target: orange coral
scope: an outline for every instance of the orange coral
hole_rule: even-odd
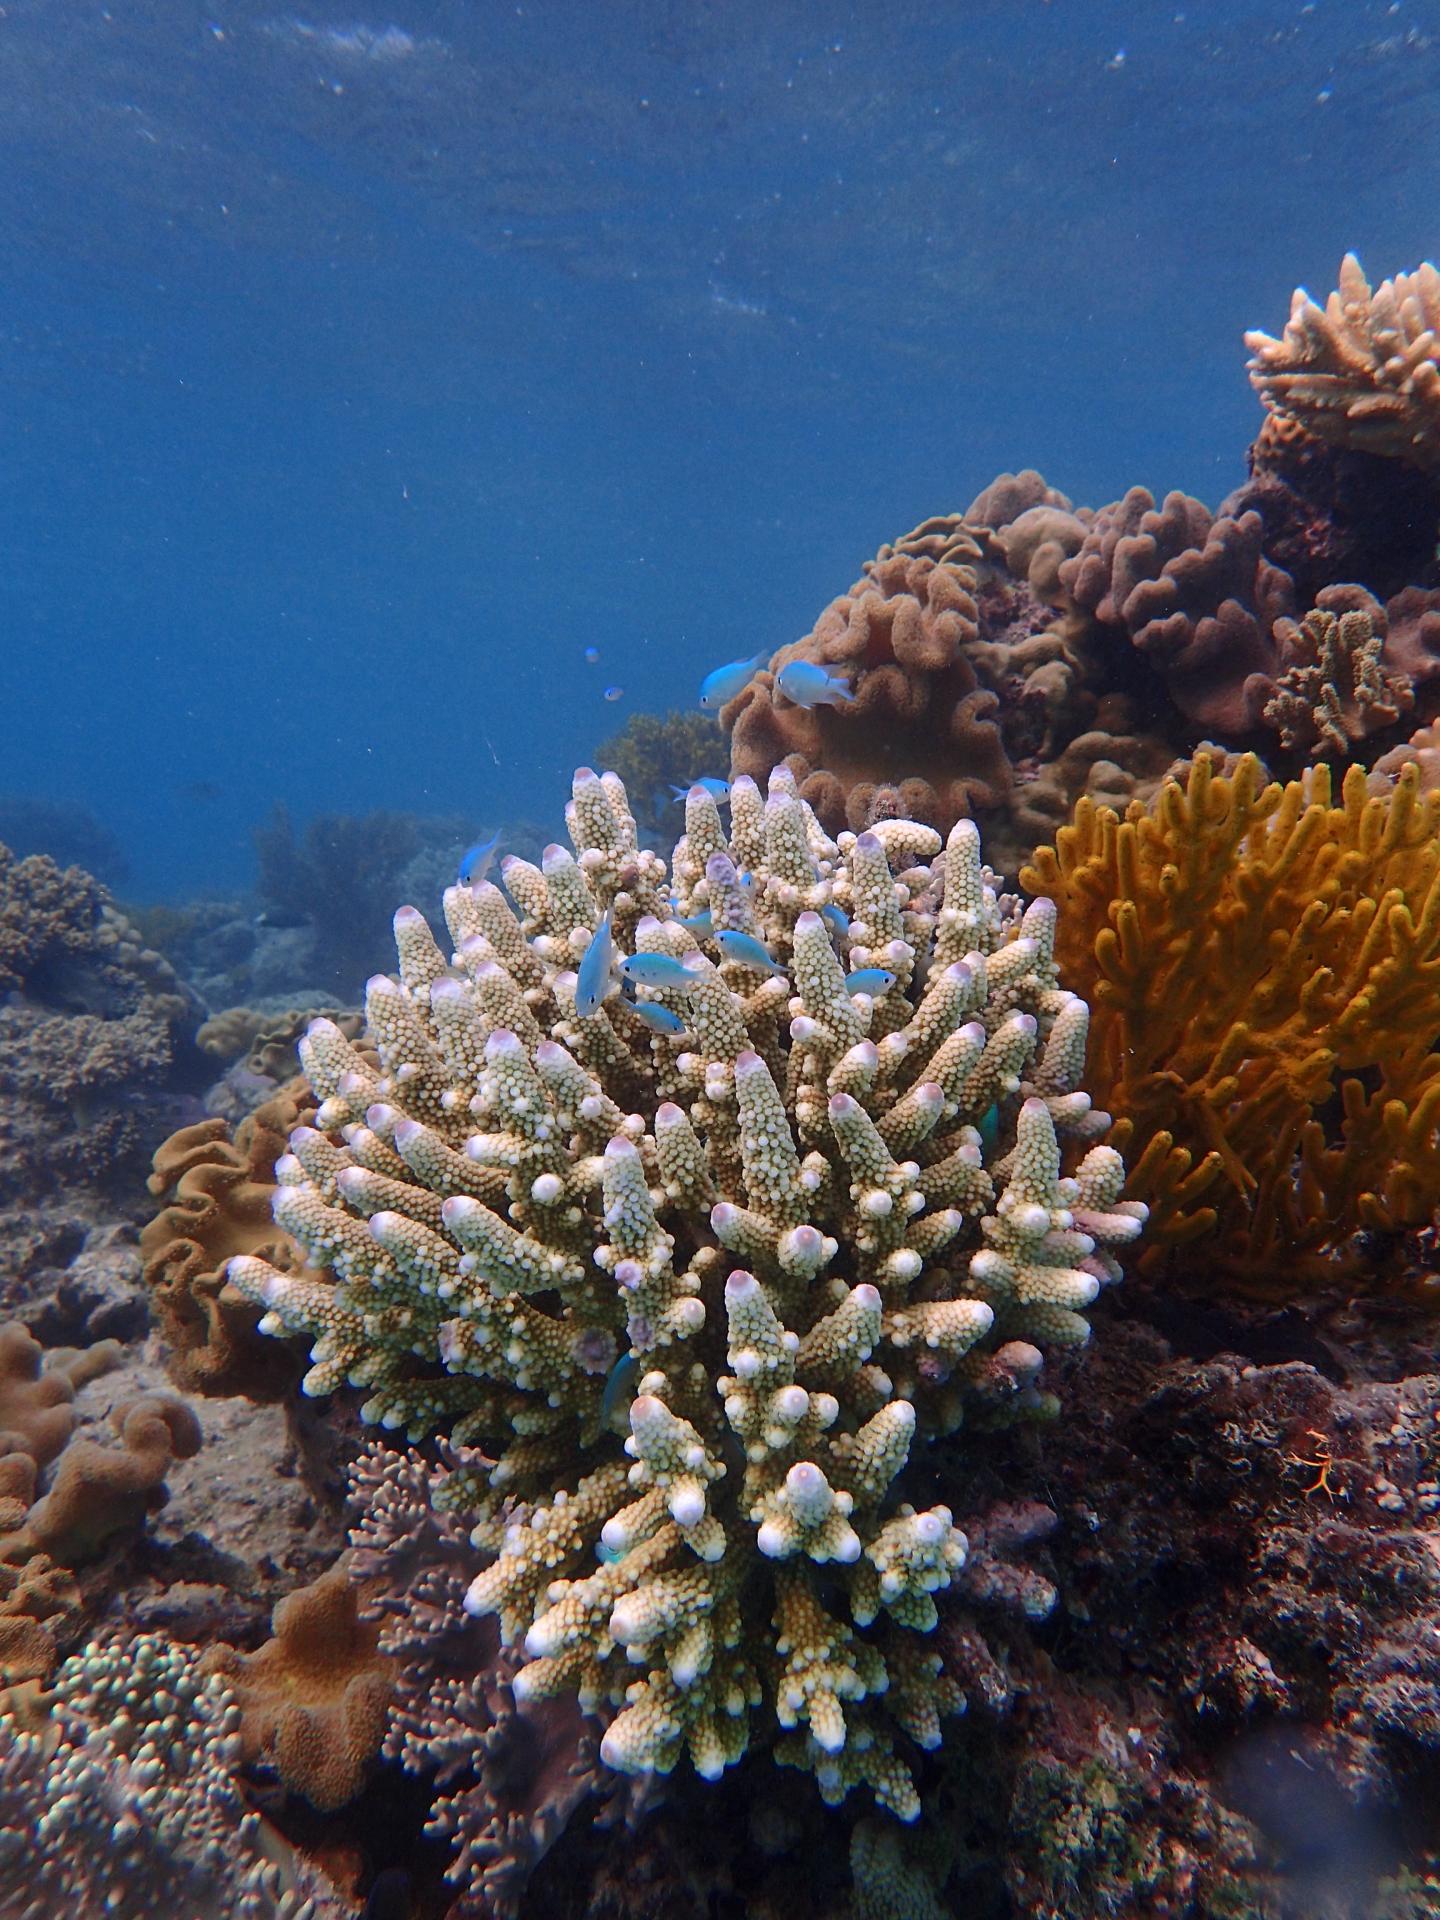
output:
[[[1440,467],[1440,274],[1429,262],[1372,290],[1354,253],[1344,256],[1338,286],[1321,308],[1301,287],[1293,295],[1289,319],[1279,340],[1257,330],[1244,335],[1252,354],[1250,378],[1269,410],[1307,433],[1342,446],[1400,460],[1424,469]]]
[[[1130,1194],[1151,1201],[1150,1265],[1169,1247],[1218,1227],[1204,1258],[1276,1288],[1292,1283],[1295,1258],[1334,1251],[1361,1227],[1392,1229],[1428,1219],[1440,1194],[1440,794],[1421,795],[1418,768],[1407,766],[1390,790],[1370,796],[1363,769],[1351,767],[1335,805],[1328,770],[1317,766],[1296,782],[1268,785],[1254,755],[1222,775],[1209,754],[1198,754],[1183,787],[1170,780],[1149,807],[1132,803],[1124,820],[1082,799],[1073,823],[1021,873],[1022,884],[1060,907],[1056,954],[1065,977],[1091,1006],[1090,1084],[1098,1104],[1121,1116],[1113,1136],[1131,1160]]]
[[[242,1710],[241,1739],[247,1760],[273,1766],[283,1782],[323,1812],[343,1806],[360,1790],[368,1765],[378,1751],[393,1690],[394,1663],[379,1648],[380,1628],[359,1618],[360,1595],[342,1563],[279,1602],[273,1613],[273,1638],[251,1655],[220,1645],[205,1655],[205,1669],[226,1675]]]
[[[232,1139],[224,1122],[214,1118],[182,1129],[156,1149],[151,1193],[170,1196],[169,1202],[141,1233],[141,1249],[152,1302],[170,1348],[169,1371],[183,1388],[204,1393],[246,1393],[256,1399],[274,1398],[292,1383],[298,1370],[284,1345],[255,1334],[258,1311],[225,1282],[225,1267],[231,1255],[254,1254],[287,1271],[303,1268],[303,1260],[271,1217],[275,1160],[286,1151],[289,1133],[313,1113],[314,1102],[304,1081],[293,1081],[239,1124]]]

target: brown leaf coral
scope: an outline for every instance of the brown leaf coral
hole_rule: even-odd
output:
[[[861,579],[823,611],[810,636],[778,652],[768,672],[756,675],[720,715],[731,736],[731,774],[763,779],[783,759],[794,770],[804,797],[829,831],[863,828],[884,813],[928,821],[943,831],[978,808],[998,808],[1011,782],[1010,765],[995,718],[999,698],[984,686],[966,651],[979,633],[975,593],[980,549],[958,518],[927,522],[867,563]],[[853,704],[806,709],[785,699],[774,678],[793,659],[815,660],[840,675],[858,676]]]
[[[1130,1190],[1152,1202],[1150,1260],[1214,1227],[1203,1258],[1275,1289],[1293,1288],[1296,1259],[1339,1248],[1360,1228],[1394,1228],[1427,1220],[1440,1192],[1440,794],[1420,795],[1418,769],[1407,765],[1393,788],[1370,796],[1362,768],[1349,769],[1337,804],[1324,766],[1287,785],[1268,784],[1253,755],[1224,775],[1201,753],[1183,786],[1169,781],[1149,807],[1133,804],[1124,820],[1083,800],[1073,821],[1021,876],[1026,887],[1045,889],[1058,903],[1057,955],[1092,1005],[1091,1078],[1119,1118],[1112,1139],[1134,1152]]]
[[[1074,604],[1103,627],[1122,632],[1163,683],[1179,711],[1192,723],[1218,732],[1244,735],[1259,718],[1245,692],[1249,676],[1269,673],[1274,666],[1273,622],[1295,611],[1290,577],[1262,557],[1263,524],[1258,513],[1214,519],[1199,501],[1172,491],[1158,508],[1148,490],[1138,487],[1096,515],[1077,552],[1057,567],[1059,582]]]
[[[1430,262],[1372,288],[1353,252],[1342,261],[1338,287],[1320,307],[1302,287],[1293,294],[1289,319],[1279,340],[1257,330],[1244,335],[1252,354],[1250,378],[1269,410],[1315,437],[1431,470],[1440,464],[1440,273]]]
[[[231,1281],[267,1309],[261,1330],[310,1335],[310,1393],[363,1387],[365,1419],[493,1448],[493,1463],[461,1479],[480,1565],[466,1602],[526,1653],[514,1689],[526,1701],[572,1696],[607,1722],[603,1755],[620,1772],[670,1771],[684,1752],[711,1778],[763,1739],[836,1802],[859,1785],[904,1818],[919,1812],[907,1749],[940,1743],[940,1716],[960,1705],[926,1639],[968,1543],[908,1462],[971,1407],[999,1419],[1039,1407],[1040,1346],[1083,1341],[1084,1313],[1145,1217],[1118,1197],[1124,1171],[1083,1091],[1086,1008],[1060,985],[1050,955],[1053,907],[1002,896],[966,820],[949,837],[904,819],[831,840],[785,771],[732,784],[730,835],[705,789],[691,789],[673,868],[640,846],[621,782],[581,769],[567,816],[574,847],[503,868],[520,919],[493,884],[446,892],[452,963],[412,907],[395,915],[400,974],[370,980],[366,1016],[378,1064],[322,1020],[301,1045],[319,1107],[277,1165],[276,1219],[326,1278],[289,1274],[254,1256],[231,1260]],[[612,939],[636,1000],[608,998]],[[679,924],[705,912],[727,944]]]
[[[256,1336],[257,1309],[225,1281],[225,1264],[236,1253],[256,1254],[285,1269],[301,1264],[291,1241],[273,1220],[274,1166],[292,1129],[312,1114],[315,1101],[298,1081],[255,1110],[230,1134],[225,1122],[213,1118],[184,1127],[156,1149],[149,1187],[168,1202],[141,1232],[141,1250],[153,1308],[169,1347],[167,1366],[177,1382],[189,1391],[273,1398],[294,1382],[295,1368],[286,1350]]]

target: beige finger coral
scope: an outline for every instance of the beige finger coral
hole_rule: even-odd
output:
[[[1279,339],[1260,331],[1247,332],[1245,340],[1252,353],[1250,378],[1266,405],[1283,423],[1292,423],[1317,438],[1429,469],[1440,468],[1440,272],[1430,262],[1372,288],[1353,252],[1342,261],[1338,286],[1321,307],[1302,287],[1293,294],[1290,316]]]
[[[641,847],[620,781],[581,769],[567,814],[573,846],[503,868],[510,900],[493,884],[447,891],[448,955],[413,908],[396,913],[398,972],[368,983],[368,1053],[320,1020],[300,1047],[318,1108],[276,1167],[275,1217],[311,1265],[304,1275],[249,1255],[230,1261],[230,1282],[265,1309],[262,1331],[309,1337],[311,1394],[360,1387],[367,1421],[483,1447],[489,1470],[455,1476],[477,1554],[467,1605],[525,1654],[513,1685],[524,1702],[571,1696],[607,1723],[603,1756],[621,1772],[669,1771],[686,1752],[701,1775],[717,1776],[761,1737],[835,1802],[859,1785],[906,1819],[919,1811],[908,1753],[940,1743],[942,1716],[960,1704],[927,1640],[935,1603],[966,1559],[966,1536],[916,1471],[922,1450],[972,1412],[998,1421],[1052,1405],[1034,1384],[1042,1348],[1084,1341],[1086,1309],[1141,1229],[1146,1209],[1119,1199],[1125,1170],[1081,1088],[1088,1011],[1056,978],[1053,907],[1003,895],[966,820],[948,838],[907,819],[831,838],[786,772],[734,783],[728,833],[708,792],[692,789],[671,865]],[[576,977],[603,917],[643,982],[627,990],[680,1030],[659,1032],[616,990],[590,1011]],[[762,942],[769,959],[717,945],[706,926]]]

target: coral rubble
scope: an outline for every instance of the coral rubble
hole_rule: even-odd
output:
[[[493,1464],[459,1477],[481,1563],[465,1602],[526,1652],[512,1685],[526,1702],[571,1695],[608,1722],[602,1756],[621,1772],[669,1771],[686,1748],[701,1775],[717,1775],[761,1735],[835,1802],[860,1783],[907,1819],[920,1810],[905,1749],[938,1745],[941,1713],[959,1704],[925,1639],[968,1547],[949,1507],[910,1502],[906,1461],[972,1410],[998,1420],[1040,1406],[1041,1347],[1084,1341],[1084,1311],[1142,1226],[1144,1206],[1120,1200],[1121,1158],[1093,1141],[1109,1124],[1081,1091],[1087,1010],[1059,985],[1050,955],[1054,910],[1000,895],[967,821],[949,839],[902,819],[832,841],[782,770],[767,797],[737,781],[728,841],[710,795],[693,789],[668,895],[664,862],[640,848],[620,781],[577,774],[568,820],[576,851],[504,866],[521,920],[492,884],[446,892],[453,966],[413,908],[395,915],[400,974],[368,983],[368,1057],[322,1020],[301,1045],[318,1108],[277,1166],[276,1220],[324,1277],[302,1276],[249,1254],[230,1261],[231,1283],[265,1308],[264,1332],[306,1331],[313,1343],[308,1392],[364,1387],[366,1419],[493,1448]],[[653,1003],[684,1015],[684,1034],[655,1033],[623,999],[582,1007],[575,965],[612,932]],[[767,967],[679,924],[705,911],[715,927],[765,943]],[[849,988],[846,968],[880,970]]]

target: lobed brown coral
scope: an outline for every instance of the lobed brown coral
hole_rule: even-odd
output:
[[[258,1311],[225,1281],[225,1267],[232,1254],[254,1254],[289,1272],[305,1265],[287,1235],[274,1222],[270,1208],[276,1191],[274,1165],[294,1127],[309,1119],[316,1103],[302,1080],[285,1087],[230,1132],[223,1120],[209,1119],[181,1129],[156,1149],[149,1190],[167,1202],[141,1232],[141,1249],[152,1306],[168,1344],[168,1371],[186,1390],[207,1393],[247,1393],[256,1398],[274,1398],[292,1384],[299,1370],[286,1349],[255,1334]]]
[[[948,831],[955,820],[1001,804],[1011,782],[1009,763],[995,718],[999,698],[984,686],[966,650],[979,634],[975,568],[981,549],[957,521],[929,522],[867,563],[861,579],[823,612],[810,635],[777,653],[768,672],[755,676],[721,714],[721,723],[731,734],[731,773],[763,780],[781,760],[791,767],[807,800],[828,830],[862,829],[878,817],[916,817]],[[853,705],[804,709],[780,694],[775,677],[788,661],[800,658],[818,661],[836,673],[858,676]]]
[[[200,1428],[189,1408],[167,1396],[148,1396],[120,1405],[113,1420],[124,1444],[119,1449],[74,1434],[76,1389],[117,1363],[119,1346],[110,1340],[78,1354],[52,1354],[48,1368],[40,1345],[19,1324],[0,1326],[0,1679],[8,1686],[45,1677],[56,1661],[56,1637],[79,1615],[80,1593],[70,1571],[94,1557],[114,1535],[133,1527],[160,1500],[166,1471],[174,1459],[192,1457],[200,1445]]]
[[[1251,350],[1250,378],[1269,410],[1313,436],[1432,470],[1440,465],[1440,273],[1428,262],[1372,289],[1355,254],[1347,253],[1341,265],[1338,288],[1320,307],[1302,287],[1293,295],[1289,319],[1279,340],[1260,331],[1247,332],[1244,339]]]
[[[1139,487],[1097,514],[1077,552],[1058,566],[1059,581],[1075,605],[1103,627],[1124,635],[1158,677],[1184,719],[1203,728],[1244,735],[1258,719],[1245,692],[1249,676],[1268,673],[1274,664],[1273,623],[1295,610],[1290,578],[1262,556],[1263,524],[1257,513],[1214,519],[1199,501],[1175,491],[1158,508],[1147,489]]]
[[[1337,805],[1324,766],[1285,786],[1267,782],[1253,755],[1222,775],[1210,754],[1198,754],[1184,785],[1169,781],[1149,807],[1133,803],[1124,820],[1084,799],[1054,848],[1041,848],[1021,883],[1057,900],[1061,965],[1092,1005],[1091,1071],[1106,1106],[1121,1116],[1111,1137],[1128,1151],[1132,1191],[1152,1205],[1151,1265],[1167,1246],[1207,1234],[1206,1270],[1226,1265],[1259,1287],[1293,1290],[1296,1260],[1340,1248],[1361,1228],[1389,1229],[1427,1220],[1440,1190],[1440,1048],[1440,794],[1421,795],[1418,770],[1408,765],[1385,793],[1370,795],[1362,768],[1348,770]]]

